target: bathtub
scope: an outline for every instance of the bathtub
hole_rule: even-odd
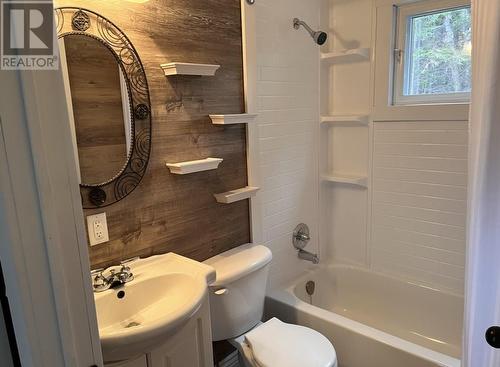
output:
[[[316,270],[306,274],[287,286],[269,291],[266,300],[265,318],[275,316],[283,321],[311,327],[329,338],[337,352],[340,367],[434,367],[439,366],[460,367],[463,308],[463,297],[407,282],[359,268],[338,265],[329,267],[320,267]],[[310,297],[306,291],[306,284],[309,280],[315,283],[314,293]]]

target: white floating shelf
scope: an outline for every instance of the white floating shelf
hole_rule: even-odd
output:
[[[243,188],[234,190],[218,194],[213,194],[217,202],[227,204],[242,200],[247,199],[255,195],[255,193],[260,189],[257,187],[250,187],[248,186]]]
[[[329,175],[324,175],[321,177],[323,182],[341,183],[345,184],[349,184],[363,187],[367,188],[368,178],[365,176],[358,176],[336,173]]]
[[[212,121],[212,123],[218,125],[237,124],[252,123],[256,118],[258,114],[241,113],[243,114],[215,114],[209,115]]]
[[[173,163],[166,163],[167,167],[169,168],[171,173],[176,174],[182,174],[180,175],[210,170],[217,169],[219,165],[224,159],[218,158],[206,158],[206,159]]]
[[[345,63],[363,61],[369,60],[370,56],[370,48],[359,48],[355,49],[351,49],[331,52],[329,53],[321,53],[321,60],[332,63]]]
[[[213,76],[220,67],[220,65],[190,63],[171,62],[173,63],[162,64],[160,65],[164,72],[165,76],[180,75],[207,76]]]
[[[351,125],[368,125],[369,119],[369,115],[332,115],[328,116],[321,116],[321,123],[328,124]]]

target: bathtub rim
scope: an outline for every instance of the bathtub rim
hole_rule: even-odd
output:
[[[314,269],[308,269],[303,274],[288,282],[284,282],[269,289],[266,296],[276,301],[283,303],[307,314],[311,314],[325,322],[330,322],[357,334],[374,339],[386,345],[403,351],[414,356],[425,359],[442,367],[461,367],[461,360],[459,359],[417,344],[354,320],[348,318],[334,312],[323,309],[305,302],[295,295],[295,287],[300,283],[305,281],[313,274],[321,270],[342,267],[367,272],[371,272],[370,270],[351,265],[331,264],[333,265],[321,265]],[[373,273],[417,286],[448,294],[454,296],[461,297],[460,295],[425,286],[404,280],[395,278],[379,272],[373,272]]]
[[[443,289],[424,284],[394,275],[375,270],[369,269],[360,265],[344,263],[334,263],[332,264],[318,264],[303,271],[302,274],[291,280],[287,280],[276,284],[269,289],[272,290],[279,288],[288,288],[295,284],[299,280],[303,279],[320,270],[339,268],[348,269],[373,274],[408,284],[414,286],[445,294],[447,295],[464,299],[464,295],[452,291],[447,289]]]

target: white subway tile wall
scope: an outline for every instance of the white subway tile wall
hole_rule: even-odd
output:
[[[466,121],[402,121],[386,116],[392,122],[375,120],[372,127],[334,127],[329,129],[330,134],[327,146],[328,158],[328,170],[369,176],[369,187],[366,191],[344,185],[324,185],[321,195],[324,241],[320,244],[327,262],[352,264],[388,274],[416,283],[462,294],[464,281],[468,127]],[[328,77],[329,86],[323,94],[328,95],[323,111],[329,114],[373,113],[374,87],[382,75],[370,76],[376,57],[369,61],[334,65],[322,72],[322,80]],[[377,54],[376,48],[391,38],[377,39],[373,32],[376,18],[372,0],[327,0],[330,8],[324,21],[330,27],[330,50],[363,47],[369,47]]]
[[[308,262],[298,259],[291,240],[294,227],[301,222],[307,223],[311,231],[312,239],[307,249],[314,252],[318,252],[318,155],[317,148],[319,120],[319,48],[304,30],[297,31],[292,28],[292,18],[297,17],[302,18],[315,28],[319,22],[319,3],[315,0],[260,0],[255,3],[257,15],[258,117],[260,152],[260,165],[263,233],[264,243],[273,251],[273,261],[271,266],[270,283],[275,284],[290,280],[312,265]]]
[[[467,152],[468,126],[466,121],[416,121],[414,122],[374,122],[372,225],[372,238],[370,250],[371,267],[375,270],[390,273],[434,287],[462,294],[464,281],[467,184]]]
[[[312,240],[307,249],[319,253],[319,219],[322,214],[327,235],[321,245],[323,263],[336,262],[355,264],[429,286],[459,293],[463,292],[465,249],[465,235],[467,180],[467,121],[453,121],[373,122],[373,136],[368,137],[368,130],[337,128],[330,145],[333,169],[341,171],[366,173],[370,179],[371,201],[366,192],[340,185],[328,185],[322,200],[327,211],[320,210],[318,196],[318,166],[320,82],[319,49],[304,30],[294,30],[291,24],[294,17],[304,19],[314,28],[319,28],[321,3],[317,0],[258,0],[255,4],[257,14],[258,116],[263,235],[265,244],[274,252],[271,270],[271,284],[291,280],[312,265],[298,259],[291,243],[291,236],[296,223],[305,222],[311,227]],[[370,47],[372,39],[371,0],[350,1],[332,1],[328,17],[336,33],[329,32],[334,48]],[[335,66],[329,95],[330,113],[360,113],[370,108],[370,65],[362,64]],[[373,153],[373,167],[368,173],[368,159]],[[368,149],[368,139],[373,139],[372,151]],[[367,22],[359,22],[360,13]],[[354,146],[365,147],[357,152]]]

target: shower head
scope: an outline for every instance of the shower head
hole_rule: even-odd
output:
[[[315,42],[315,43],[319,45],[323,45],[326,41],[327,39],[327,35],[325,32],[319,31],[315,31],[310,28],[307,23],[297,18],[293,18],[293,27],[298,30],[299,29],[301,25],[306,29],[311,36]]]

